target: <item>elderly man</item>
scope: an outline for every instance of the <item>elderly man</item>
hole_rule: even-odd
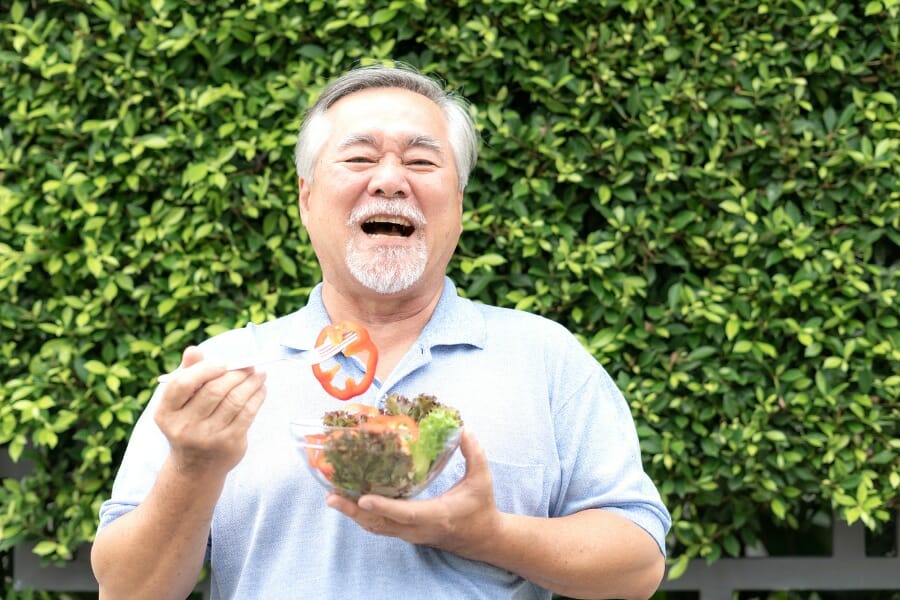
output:
[[[429,78],[406,68],[371,67],[353,70],[329,85],[303,121],[296,149],[300,213],[321,266],[322,280],[303,309],[277,320],[232,331],[185,350],[181,367],[170,382],[160,385],[134,431],[110,499],[103,505],[92,560],[103,598],[185,598],[193,588],[205,562],[209,560],[213,598],[550,598],[553,593],[574,597],[646,598],[656,590],[664,570],[665,537],[671,521],[656,489],[643,470],[635,428],[626,402],[606,372],[562,326],[536,315],[474,303],[459,297],[445,272],[462,230],[463,194],[477,155],[477,133],[463,102]],[[320,415],[340,404],[320,387],[308,369],[284,362],[257,369],[225,370],[226,361],[286,348],[299,353],[310,349],[323,326],[349,320],[365,326],[380,353],[373,385],[357,401],[379,407],[390,394],[432,394],[460,411],[466,425],[459,452],[422,496],[409,501],[366,494],[356,501],[324,492],[303,467],[290,439],[289,422],[299,417]],[[364,365],[341,356],[343,368],[358,376]]]

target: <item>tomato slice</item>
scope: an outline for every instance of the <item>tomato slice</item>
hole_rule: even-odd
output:
[[[324,448],[306,448],[308,463],[314,468],[320,471],[326,479],[330,480],[334,473],[334,468],[325,458]],[[328,437],[324,432],[317,434],[310,434],[306,436],[307,442],[323,445]]]

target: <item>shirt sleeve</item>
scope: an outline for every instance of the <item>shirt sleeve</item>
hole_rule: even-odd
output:
[[[636,427],[628,403],[606,370],[573,338],[559,368],[559,383],[554,399],[554,417],[562,471],[562,483],[556,505],[550,508],[559,516],[593,508],[599,508],[615,512],[637,524],[651,535],[665,556],[665,538],[671,525],[671,516],[663,504],[657,487],[644,470]]]
[[[159,388],[139,418],[133,430],[113,485],[111,496],[100,507],[98,532],[109,525],[112,521],[136,508],[149,493],[169,452],[169,443],[155,423],[153,416],[159,401]]]

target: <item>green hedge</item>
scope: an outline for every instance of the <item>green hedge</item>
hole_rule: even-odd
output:
[[[296,210],[292,147],[302,113],[327,79],[358,62],[396,58],[438,75],[473,101],[485,148],[467,194],[464,237],[450,271],[467,297],[544,314],[571,327],[617,380],[631,402],[650,472],[673,512],[672,573],[676,576],[689,558],[737,555],[758,539],[767,521],[795,527],[824,512],[879,529],[898,506],[898,469],[900,170],[899,0],[714,0],[506,0],[459,2],[89,0],[32,2],[0,0],[0,375],[0,442],[13,459],[34,461],[30,477],[3,480],[0,552],[21,541],[39,541],[36,552],[53,560],[66,560],[78,545],[92,539],[98,506],[107,493],[125,442],[159,372],[175,367],[184,346],[226,329],[293,311],[320,276]]]

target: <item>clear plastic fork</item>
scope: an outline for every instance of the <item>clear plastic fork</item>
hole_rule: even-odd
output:
[[[250,361],[244,360],[225,364],[226,370],[235,370],[261,366],[284,360],[300,361],[310,366],[323,362],[339,354],[351,344],[359,339],[358,333],[350,331],[340,342],[327,342],[315,347],[307,353],[300,356],[289,354],[281,354]],[[166,383],[172,380],[181,369],[180,367],[174,371],[161,375],[156,379],[160,383]]]

